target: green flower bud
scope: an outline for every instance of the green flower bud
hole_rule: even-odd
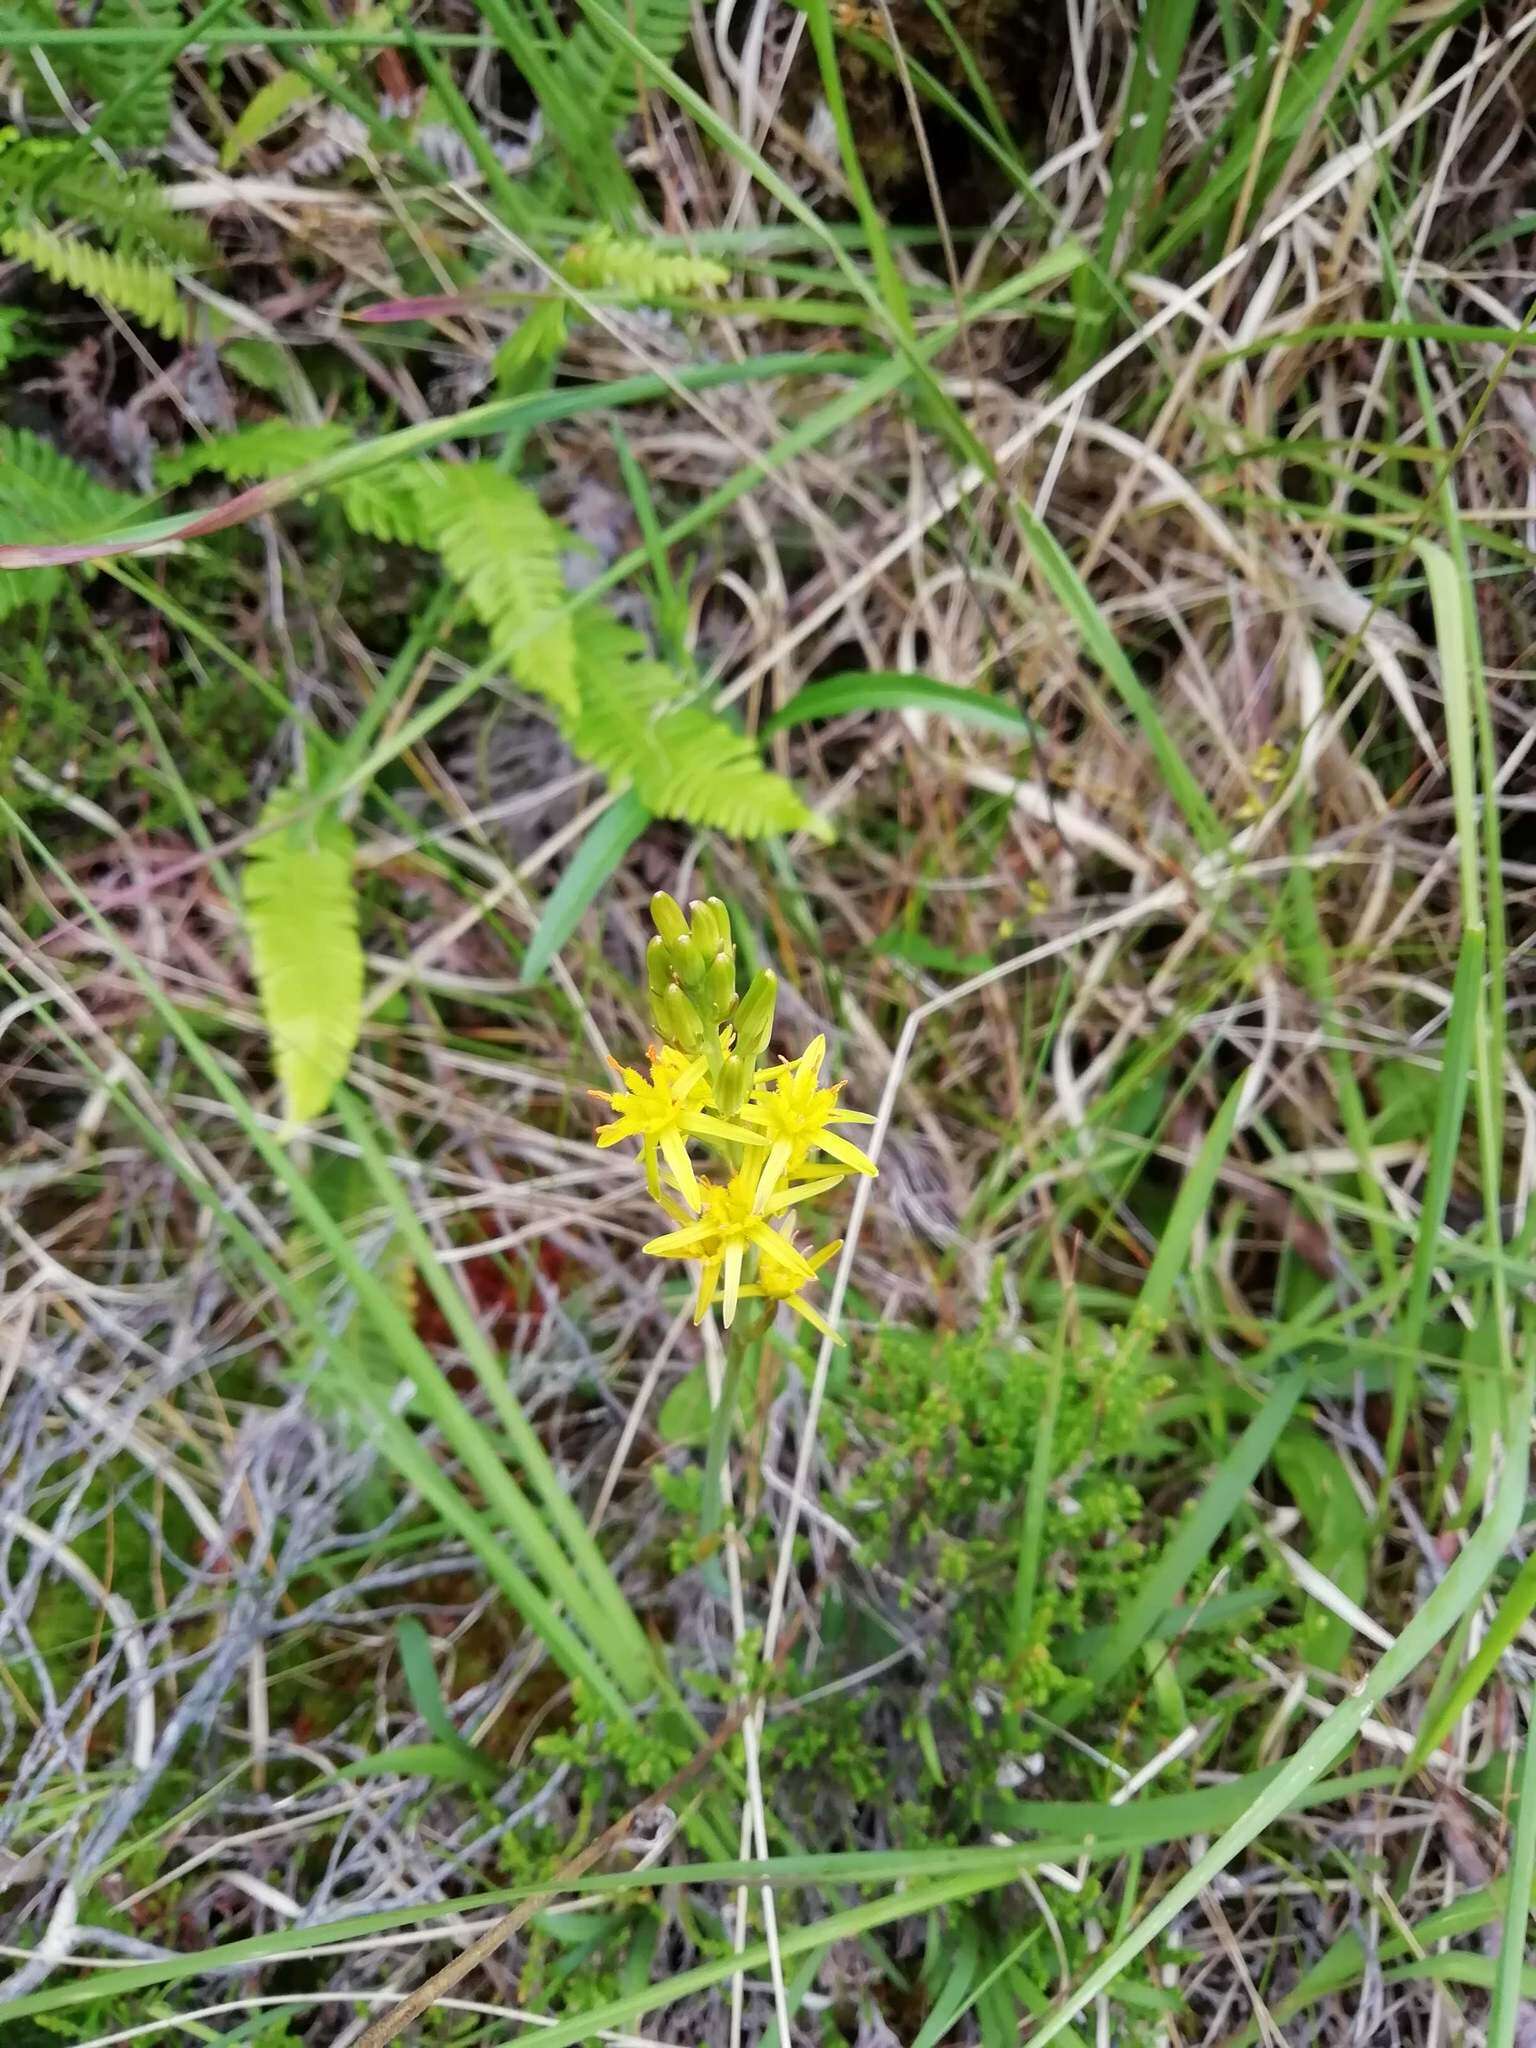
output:
[[[714,1094],[717,1107],[722,1115],[728,1117],[735,1115],[745,1103],[751,1085],[753,1069],[751,1063],[734,1052],[723,1063],[719,1074],[714,1080]]]
[[[716,1020],[723,1021],[729,1017],[736,1001],[734,960],[726,953],[717,953],[709,965],[706,982],[706,997],[710,1009]]]
[[[737,1007],[734,1018],[737,1054],[754,1068],[767,1046],[772,1033],[778,980],[771,970],[764,969],[757,974]]]
[[[658,936],[650,940],[646,949],[647,985],[652,996],[662,994],[671,984],[671,966],[666,942]]]
[[[693,1004],[682,990],[674,986],[659,1001],[665,1004],[670,1027],[667,1034],[671,1042],[690,1055],[696,1054],[704,1047],[706,1039],[705,1031]]]
[[[691,992],[703,988],[707,966],[707,956],[692,937],[686,936],[669,943],[668,949],[674,977]]]
[[[651,1018],[658,1035],[668,1042],[672,1041],[673,1031],[670,1010],[670,987],[659,990],[653,988],[648,991],[648,1001]]]
[[[707,958],[719,950],[722,944],[729,942],[729,926],[718,927],[712,902],[695,899],[690,903],[691,935],[702,954]]]
[[[688,925],[681,908],[667,892],[657,891],[651,899],[651,915],[658,934],[670,945],[688,936]]]

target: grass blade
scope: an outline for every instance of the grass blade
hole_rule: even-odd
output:
[[[923,675],[889,672],[839,674],[807,684],[760,728],[764,737],[784,729],[860,711],[913,710],[950,718],[956,723],[998,732],[1032,746],[1036,734],[1028,716],[974,689],[948,684]]]
[[[1518,1810],[1514,1840],[1505,1877],[1507,1895],[1487,2039],[1489,2048],[1514,2048],[1522,2003],[1536,1979],[1536,1974],[1524,1968],[1532,1903],[1532,1883],[1536,1870],[1536,1729],[1528,1722],[1519,1775]]]
[[[1227,1829],[1125,1937],[1115,1943],[1031,2039],[1031,2048],[1044,2048],[1193,1902],[1204,1888],[1346,1752],[1381,1701],[1410,1675],[1480,1594],[1521,1524],[1525,1497],[1525,1455],[1532,1419],[1532,1388],[1529,1370],[1509,1403],[1505,1443],[1523,1448],[1507,1459],[1492,1511],[1365,1681],[1324,1720],[1240,1819]]]
[[[1437,1750],[1478,1695],[1536,1608],[1536,1557],[1526,1559],[1502,1600],[1490,1627],[1444,1704],[1422,1728],[1406,1768],[1408,1773],[1420,1770],[1431,1754]]]
[[[652,821],[648,810],[632,789],[623,794],[589,828],[546,903],[524,958],[519,981],[526,988],[539,982],[596,897],[616,871],[630,847]]]

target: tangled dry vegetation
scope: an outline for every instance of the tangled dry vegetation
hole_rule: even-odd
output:
[[[5,881],[0,918],[0,1735],[7,2048],[136,2040],[731,2043],[1518,2043],[1536,2039],[1536,1974],[1523,1966],[1536,1840],[1528,1490],[1536,1106],[1530,1077],[1536,404],[1530,396],[1536,16],[1501,5],[870,7],[725,0],[618,48],[645,85],[612,150],[642,274],[603,254],[619,185],[572,146],[559,65],[542,114],[516,35],[546,11],[446,4],[336,24],[106,8],[66,46],[46,6],[0,29],[21,139],[92,144],[130,56],[166,85],[164,132],[103,145],[189,240],[166,307],[0,235],[1,543],[131,536],[120,551],[0,589]],[[656,889],[728,903],[746,973],[776,967],[783,1047],[822,1035],[877,1130],[835,1293],[844,1350],[785,1326],[743,1361],[641,1246],[656,1230],[642,1178],[590,1143],[605,1060],[644,1045],[647,908]],[[499,528],[472,572],[420,510],[426,463],[448,496],[515,480],[565,532],[528,568],[633,633],[790,783],[773,826],[722,830],[695,784],[645,782],[645,717],[553,708]],[[367,979],[342,1108],[288,1138],[242,918],[239,870],[270,795],[310,768],[351,827]],[[600,1560],[572,1585],[640,1664],[606,1701],[517,1602],[532,1540],[495,1473],[532,1471],[523,1425]],[[410,428],[365,506],[306,464]],[[42,514],[28,436],[56,451],[92,525]],[[48,216],[117,251],[86,190]]]

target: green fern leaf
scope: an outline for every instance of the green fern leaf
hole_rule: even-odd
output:
[[[364,969],[353,883],[353,840],[348,828],[331,811],[303,817],[304,792],[288,788],[275,796],[263,815],[263,833],[249,848],[243,876],[243,900],[254,974],[289,1127],[303,1126],[323,1114],[346,1072],[361,1028]]]
[[[11,0],[6,45],[15,58],[29,111],[54,122],[60,113],[54,80],[73,101],[90,103],[98,134],[113,145],[127,148],[154,147],[164,141],[169,126],[172,80],[171,36],[180,22],[180,0],[104,0],[90,13],[89,24],[77,27],[66,44],[52,43],[48,52],[51,79],[43,74],[27,50],[26,26],[57,31],[61,12],[52,0]],[[139,32],[134,40],[121,43],[98,41],[92,30]],[[151,42],[145,31],[161,31],[161,40]]]
[[[437,494],[452,487],[460,472],[429,461],[413,461],[345,478],[333,488],[336,501],[353,530],[378,540],[426,548],[437,545],[438,519]]]
[[[9,543],[40,543],[78,540],[107,534],[138,509],[138,501],[101,483],[46,441],[24,430],[0,428],[0,540]],[[0,620],[27,604],[46,602],[62,581],[63,571],[50,567],[0,572]]]
[[[589,110],[593,129],[607,137],[635,111],[643,73],[633,54],[612,36],[591,8],[569,36],[560,63],[561,77],[570,81],[580,104]],[[653,55],[670,64],[684,47],[691,30],[691,0],[626,0],[624,7],[611,10]]]
[[[647,240],[617,237],[610,229],[599,227],[568,249],[561,266],[566,277],[579,288],[616,290],[641,301],[715,291],[729,282],[730,271],[712,260],[660,249]]]
[[[431,519],[433,544],[488,632],[492,649],[521,687],[548,700],[565,717],[579,712],[575,639],[570,619],[562,615],[567,601],[560,556],[571,543],[561,527],[544,513],[533,493],[486,463],[469,463],[453,469],[448,490],[422,499]]]
[[[206,441],[191,443],[174,454],[162,456],[155,467],[158,480],[168,488],[183,484],[198,474],[213,473],[235,481],[267,479],[295,471],[351,443],[351,430],[341,424],[297,425],[283,419],[270,419],[237,429]]]
[[[109,162],[77,142],[38,138],[22,139],[12,130],[0,132],[0,186],[12,210],[51,222],[86,227],[127,254],[160,257],[173,262],[194,263],[208,256],[207,239],[200,222],[171,210],[155,178],[146,171]]]
[[[582,632],[580,669],[581,713],[566,729],[572,750],[617,781],[631,783],[640,799],[654,814],[719,829],[739,838],[757,838],[807,829],[825,837],[825,823],[810,811],[789,782],[764,766],[754,743],[716,714],[688,702],[683,685],[670,669],[655,661],[612,657],[621,647],[626,655],[636,636],[602,626]]]
[[[336,422],[306,426],[272,418],[162,457],[157,466],[158,481],[170,489],[202,473],[214,473],[239,482],[287,475],[355,443],[350,429]],[[428,460],[398,463],[342,479],[327,488],[355,531],[383,541],[426,547],[435,546],[436,520],[431,504],[450,474]]]
[[[300,106],[314,98],[316,89],[302,74],[285,69],[261,86],[247,103],[232,126],[220,151],[220,167],[227,171],[234,167],[246,153],[288,122]]]
[[[187,325],[185,310],[177,294],[174,276],[164,267],[149,260],[106,250],[35,224],[0,229],[0,249],[65,285],[89,294],[174,340],[184,337]]]

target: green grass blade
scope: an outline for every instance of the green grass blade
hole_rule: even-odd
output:
[[[529,987],[539,982],[603,887],[610,880],[632,845],[652,821],[650,812],[632,790],[626,792],[591,825],[546,902],[524,958],[519,978],[521,987]]]
[[[1465,932],[1455,975],[1442,1059],[1442,1085],[1437,1099],[1405,1305],[1394,1332],[1400,1353],[1394,1379],[1393,1404],[1384,1450],[1383,1499],[1396,1473],[1404,1441],[1435,1266],[1443,1255],[1441,1235],[1458,1157],[1480,1011],[1485,945],[1481,929]]]
[[[1277,1383],[1244,1433],[1231,1448],[1193,1512],[1179,1523],[1176,1534],[1086,1669],[1087,1678],[1100,1686],[1124,1667],[1167,1610],[1173,1606],[1187,1581],[1211,1550],[1265,1464],[1293,1412],[1304,1386],[1304,1375],[1296,1371]]]
[[[1409,1774],[1422,1768],[1429,1756],[1437,1750],[1478,1695],[1536,1608],[1536,1557],[1527,1558],[1508,1588],[1486,1633],[1445,1703],[1422,1727],[1406,1768]]]
[[[1072,561],[1045,525],[1026,504],[1017,500],[1012,507],[1014,519],[1049,588],[1076,624],[1086,649],[1135,719],[1167,784],[1203,851],[1214,852],[1224,844],[1224,833],[1203,791],[1168,732],[1152,696],[1140,680]]]
[[[1505,1877],[1507,1892],[1501,1944],[1498,1954],[1487,2039],[1489,2048],[1515,2048],[1522,2004],[1536,1978],[1536,1972],[1525,1969],[1532,1904],[1532,1883],[1536,1868],[1536,1728],[1528,1721],[1519,1774],[1518,1809],[1514,1840]]]
[[[1529,1370],[1510,1402],[1505,1442],[1519,1451],[1508,1458],[1490,1514],[1367,1678],[1324,1720],[1244,1814],[1207,1849],[1125,1937],[1115,1943],[1032,2038],[1031,2048],[1044,2048],[1188,1907],[1223,1870],[1351,1748],[1362,1727],[1383,1700],[1409,1676],[1480,1594],[1521,1524],[1525,1497],[1525,1453],[1532,1422],[1532,1389]]]
[[[954,722],[1000,733],[1032,746],[1036,732],[1027,715],[975,689],[948,684],[922,675],[891,672],[853,673],[831,676],[808,684],[762,726],[763,736],[805,724],[863,711],[913,710],[948,718]]]
[[[482,1331],[453,1275],[447,1270],[381,1149],[365,1105],[347,1088],[338,1093],[336,1110],[422,1279],[426,1282],[486,1395],[511,1448],[539,1496],[536,1508],[505,1474],[491,1481],[493,1501],[502,1507],[511,1528],[554,1590],[559,1591],[595,1648],[601,1647],[632,1698],[641,1697],[655,1682],[646,1640],[578,1509],[508,1385],[505,1364]],[[452,1389],[433,1363],[430,1378],[419,1370],[412,1375],[432,1399],[439,1421]],[[540,1509],[563,1540],[564,1550],[544,1526]],[[487,1483],[483,1453],[476,1460],[482,1485]],[[461,1423],[454,1441],[467,1440]]]

